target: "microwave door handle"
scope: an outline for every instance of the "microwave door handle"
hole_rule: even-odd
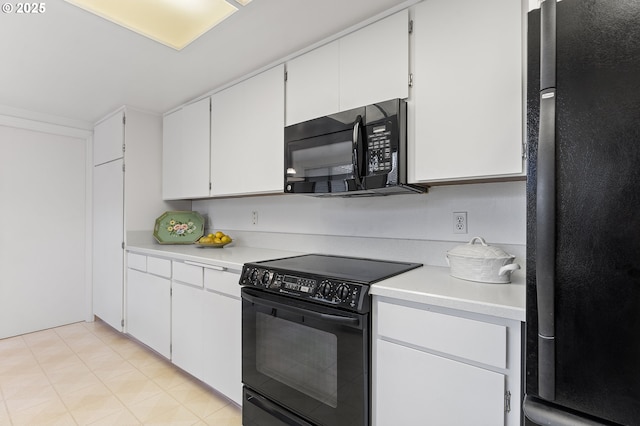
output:
[[[352,157],[354,178],[359,189],[362,187],[362,178],[363,174],[361,170],[364,155],[363,154],[364,149],[362,141],[362,134],[361,130],[362,122],[362,118],[359,114],[353,124],[352,147]]]

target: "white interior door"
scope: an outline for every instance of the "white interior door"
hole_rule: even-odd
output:
[[[86,139],[58,135],[11,127],[0,126],[0,222],[2,229],[0,236],[0,338],[16,335],[84,320],[86,316],[85,281],[85,267],[87,255],[86,238]]]

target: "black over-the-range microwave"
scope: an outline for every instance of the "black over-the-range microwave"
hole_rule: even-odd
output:
[[[407,184],[406,155],[407,128],[406,117],[407,103],[401,99],[394,99],[353,109],[285,127],[285,192],[318,195],[383,195],[412,192],[425,192],[426,188]]]

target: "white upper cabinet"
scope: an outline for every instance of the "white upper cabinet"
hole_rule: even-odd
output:
[[[93,147],[93,155],[94,159],[93,164],[98,165],[123,157],[124,133],[124,110],[121,109],[111,116],[98,123],[94,128]]]
[[[340,110],[346,110],[390,99],[408,97],[409,61],[409,23],[408,10],[404,10],[346,36],[340,40]]]
[[[222,196],[284,192],[284,65],[279,65],[211,96],[211,196]]]
[[[409,59],[408,10],[404,10],[287,62],[287,103],[286,124],[289,125],[341,111],[394,98],[408,98]]]
[[[339,86],[340,76],[339,58],[340,54],[340,45],[338,40],[318,48],[294,59],[287,63],[286,118],[286,125],[298,123],[314,118],[331,114],[340,110]]]
[[[416,5],[414,9],[413,43],[412,56],[414,65],[412,93],[409,106],[409,181],[414,182],[437,182],[506,177],[523,174],[523,55],[522,2],[517,0],[429,0]]]
[[[210,100],[208,97],[199,101],[187,105],[176,111],[164,116],[163,125],[163,181],[163,199],[167,200],[176,199],[187,199],[209,197],[209,193],[210,117]]]

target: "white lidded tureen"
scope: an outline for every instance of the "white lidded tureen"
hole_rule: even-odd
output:
[[[500,248],[488,245],[482,237],[474,237],[469,243],[457,246],[447,252],[446,258],[450,268],[450,275],[457,278],[471,281],[491,283],[511,283],[511,273],[515,270],[520,269],[520,265],[513,263],[515,256],[509,254]]]

